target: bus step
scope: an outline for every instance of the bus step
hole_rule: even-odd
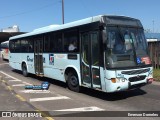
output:
[[[44,74],[36,74],[36,76],[43,77],[44,77]]]

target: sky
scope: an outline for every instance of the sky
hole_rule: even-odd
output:
[[[123,15],[128,16],[139,19],[142,23],[144,27],[144,29],[149,30],[152,32],[160,32],[160,0],[64,0],[65,19],[65,23],[66,23],[82,19],[89,17],[98,15],[102,14],[117,15]],[[6,28],[10,27],[14,25],[18,25],[20,29],[21,32],[30,32],[34,30],[35,29],[43,27],[54,24],[62,24],[62,0],[0,0],[0,30],[4,28]]]

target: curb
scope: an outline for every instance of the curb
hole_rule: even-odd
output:
[[[159,85],[160,87],[160,82],[154,81],[150,84],[157,85]]]

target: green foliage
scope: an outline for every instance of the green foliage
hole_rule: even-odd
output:
[[[160,69],[154,69],[153,72],[153,76],[154,80],[159,81],[160,83]]]

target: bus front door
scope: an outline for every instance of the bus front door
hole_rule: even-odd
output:
[[[80,52],[82,53],[81,58],[81,70],[82,84],[88,87],[93,88],[101,88],[100,70],[100,44],[98,31],[94,31],[96,32],[89,32],[81,34],[82,41],[81,44],[82,47],[81,48],[82,51]]]
[[[35,70],[35,74],[39,76],[43,76],[43,39],[39,37],[40,38],[36,38],[34,41],[34,58]]]

